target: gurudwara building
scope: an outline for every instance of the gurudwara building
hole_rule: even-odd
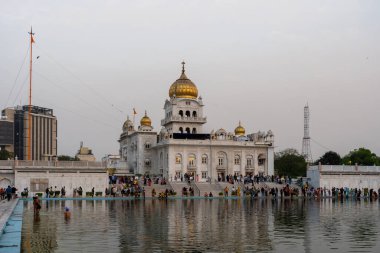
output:
[[[217,180],[224,181],[227,175],[274,175],[274,136],[272,131],[247,134],[242,124],[239,121],[233,133],[222,129],[208,133],[203,132],[203,125],[208,121],[203,112],[204,103],[202,97],[198,96],[198,90],[195,84],[186,76],[183,62],[182,72],[179,78],[170,86],[169,97],[164,104],[164,117],[161,121],[162,129],[158,132],[154,131],[151,120],[147,113],[141,118],[139,126],[134,126],[133,122],[128,118],[123,125],[122,132],[119,139],[121,160],[126,162],[128,169],[138,175],[158,175],[171,180],[179,180],[186,175],[198,181]]]

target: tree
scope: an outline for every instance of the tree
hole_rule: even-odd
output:
[[[307,163],[302,155],[301,155],[294,149],[286,149],[284,150],[275,154],[274,164],[274,168],[277,174],[281,176],[292,176],[290,177],[306,176]]]
[[[14,155],[13,153],[8,151],[4,149],[1,149],[0,152],[0,160],[4,160],[13,159]]]
[[[369,149],[364,148],[360,148],[352,151],[350,151],[350,153],[343,157],[343,164],[354,165],[354,164],[371,166],[372,165],[380,165],[380,159],[376,154],[371,152]]]
[[[315,162],[316,165],[320,163],[323,165],[341,165],[342,163],[342,159],[339,154],[333,151],[328,151]]]
[[[61,155],[57,157],[58,161],[78,161],[80,160],[76,157],[72,157],[67,155]]]

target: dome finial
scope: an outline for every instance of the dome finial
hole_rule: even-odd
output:
[[[145,109],[145,116],[147,116],[147,111]]]
[[[182,74],[186,73],[185,72],[185,64],[184,59],[181,64],[182,64]]]

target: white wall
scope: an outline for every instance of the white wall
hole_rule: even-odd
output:
[[[83,191],[83,195],[85,196],[85,192],[90,192],[93,186],[95,188],[95,192],[99,191],[104,194],[105,188],[108,187],[108,174],[105,172],[92,173],[80,172],[75,173],[71,172],[61,172],[57,173],[42,171],[38,172],[34,171],[28,172],[23,172],[15,171],[15,185],[19,193],[25,188],[31,189],[30,183],[31,179],[48,179],[49,187],[52,186],[54,191],[56,185],[57,186],[57,190],[61,190],[62,187],[65,186],[66,192],[66,197],[72,196],[74,188],[82,187]],[[44,188],[42,192],[46,192]],[[31,194],[35,194],[34,192],[30,192]]]

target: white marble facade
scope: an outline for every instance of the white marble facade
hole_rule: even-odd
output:
[[[376,166],[340,165],[320,165],[322,164],[308,167],[307,176],[310,180],[310,182],[313,187],[320,187],[330,189],[333,187],[337,187],[339,188],[343,187],[354,188],[366,188],[379,190],[380,186],[380,166]]]
[[[147,114],[141,119],[140,124],[136,129],[131,120],[127,119],[123,126],[123,131],[119,140],[121,161],[127,161],[128,168],[133,170],[135,174],[159,175],[171,180],[179,179],[186,173],[201,181],[206,181],[207,179],[216,180],[220,177],[237,174],[242,175],[251,174],[274,175],[274,136],[272,131],[246,134],[243,126],[239,123],[234,132],[228,132],[222,129],[208,133],[203,133],[203,125],[208,121],[203,112],[203,99],[199,97],[197,88],[193,82],[186,77],[184,67],[180,78],[173,83],[169,91],[169,97],[164,104],[164,117],[161,121],[162,129],[158,132],[154,131],[150,119]]]

